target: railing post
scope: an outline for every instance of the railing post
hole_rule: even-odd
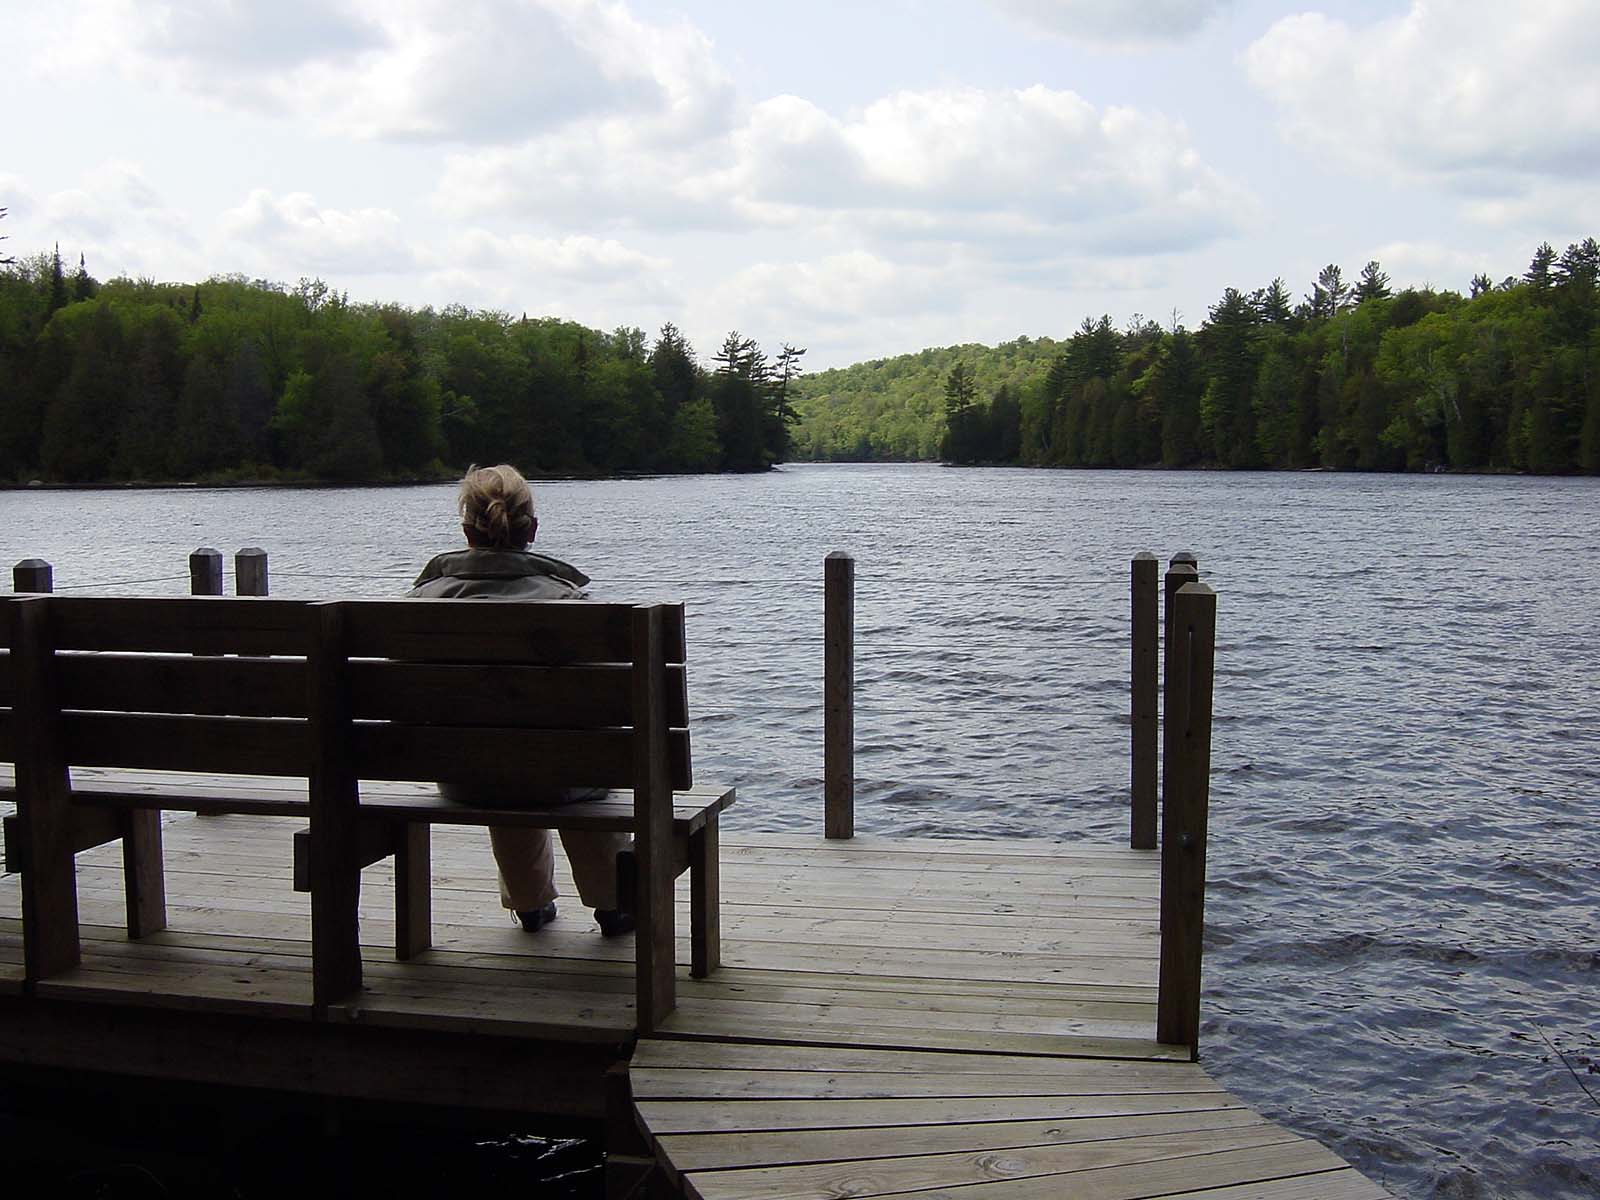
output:
[[[824,735],[825,763],[825,836],[830,839],[850,839],[854,832],[854,733],[853,696],[854,682],[853,635],[854,559],[848,554],[836,550],[825,557],[825,724]]]
[[[268,578],[268,556],[266,550],[256,547],[249,547],[238,550],[235,557],[235,573],[236,595],[263,597],[269,595]]]
[[[1161,936],[1156,1039],[1162,1044],[1189,1045],[1192,1059],[1198,1059],[1201,971],[1217,599],[1213,589],[1194,581],[1177,589],[1170,614],[1164,744],[1160,905]]]
[[[223,592],[223,563],[221,553],[216,549],[201,547],[189,555],[189,566],[192,596],[221,596]]]
[[[1135,849],[1154,849],[1157,844],[1158,708],[1159,665],[1158,640],[1160,591],[1158,558],[1143,551],[1133,558],[1131,566],[1131,751],[1130,774],[1131,795],[1130,846]]]
[[[13,589],[15,593],[51,593],[53,589],[53,569],[50,563],[41,559],[29,558],[18,561],[13,568]]]

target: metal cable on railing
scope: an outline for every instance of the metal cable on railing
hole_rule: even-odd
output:
[[[82,590],[100,590],[149,584],[188,580],[188,575],[166,575],[147,578],[115,580],[93,583],[67,584],[55,589],[59,591]]]

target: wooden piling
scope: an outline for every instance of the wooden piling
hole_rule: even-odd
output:
[[[825,836],[830,839],[852,839],[854,832],[854,724],[853,701],[854,677],[853,645],[854,629],[854,560],[848,553],[836,551],[825,556],[825,727],[824,732],[825,768]]]
[[[1162,802],[1161,936],[1156,1039],[1163,1044],[1189,1045],[1192,1058],[1198,1058],[1202,946],[1217,595],[1203,583],[1189,582],[1176,590],[1168,624]]]
[[[223,563],[221,553],[216,549],[201,547],[189,555],[189,566],[192,596],[221,596],[223,592]]]
[[[50,563],[42,559],[28,558],[17,562],[13,569],[13,587],[15,593],[51,593],[53,589],[53,569]]]
[[[1134,849],[1154,849],[1157,844],[1158,713],[1159,662],[1158,643],[1160,593],[1158,560],[1152,553],[1142,552],[1133,557],[1131,568],[1131,680],[1130,847]]]
[[[248,547],[239,550],[235,557],[235,572],[236,594],[240,596],[265,596],[269,595],[268,572],[268,556],[266,550],[256,547]]]

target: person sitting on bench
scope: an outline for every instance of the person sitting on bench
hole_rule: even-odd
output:
[[[415,597],[547,600],[581,598],[589,577],[565,562],[529,550],[538,528],[531,491],[523,476],[511,465],[469,470],[461,482],[458,505],[468,548],[436,555],[421,571],[409,595]],[[491,845],[498,870],[502,902],[530,933],[548,924],[557,914],[551,834],[543,828],[490,828]],[[616,856],[632,844],[627,834],[562,830],[561,837],[582,902],[593,910],[603,935],[610,937],[634,930],[634,915],[619,909],[616,892]],[[519,808],[550,806],[603,797],[605,789],[557,789],[548,794],[510,797],[445,783],[440,789],[447,799],[480,807]]]

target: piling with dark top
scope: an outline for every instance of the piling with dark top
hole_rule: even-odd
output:
[[[1159,670],[1158,644],[1160,592],[1158,559],[1152,553],[1142,552],[1133,557],[1131,568],[1131,753],[1130,774],[1131,796],[1130,846],[1134,849],[1154,849],[1157,844],[1158,710]]]
[[[268,556],[266,550],[256,547],[248,547],[239,550],[235,557],[236,594],[240,596],[265,596],[269,595],[268,580]]]
[[[1156,1039],[1163,1044],[1189,1045],[1192,1058],[1198,1058],[1198,1047],[1212,709],[1217,603],[1216,594],[1203,583],[1189,582],[1177,589],[1169,612],[1163,746],[1161,883],[1160,888],[1161,936]]]
[[[202,546],[189,556],[191,595],[200,596],[221,596],[223,592],[223,560],[220,551]]]
[[[13,569],[13,590],[17,593],[51,593],[53,589],[53,568],[49,562],[36,558],[28,558],[17,562]]]
[[[1170,644],[1173,606],[1176,593],[1185,584],[1199,581],[1197,566],[1192,555],[1175,555],[1170,562],[1169,568],[1163,579],[1163,607],[1162,639],[1164,644]],[[1163,671],[1163,691],[1168,685],[1168,675],[1170,671],[1170,661]]]
[[[854,800],[853,633],[854,559],[848,554],[836,550],[825,557],[825,672],[824,689],[825,711],[824,745],[825,761],[825,836],[830,839],[849,839],[854,834]]]

